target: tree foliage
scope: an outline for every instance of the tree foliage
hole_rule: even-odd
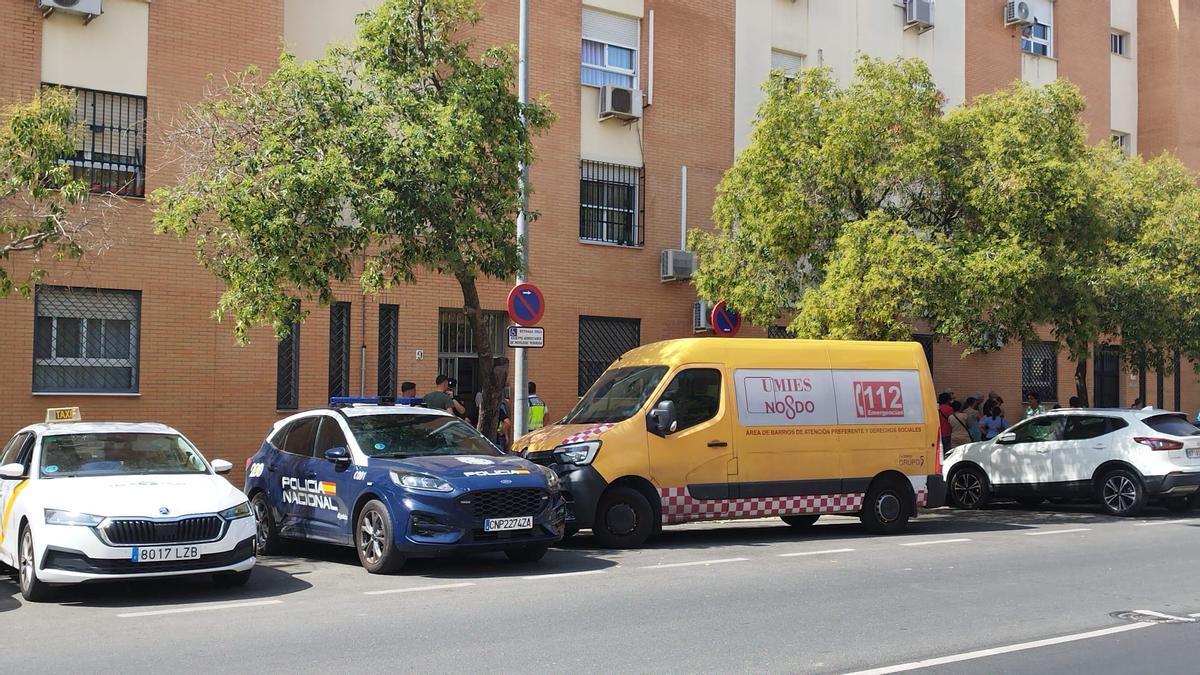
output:
[[[501,384],[491,376],[492,353],[476,285],[478,277],[511,278],[521,269],[520,249],[513,224],[521,207],[518,165],[534,160],[530,135],[552,124],[550,109],[540,102],[522,106],[513,92],[515,63],[510,49],[489,48],[476,55],[464,34],[479,18],[471,0],[385,0],[373,11],[360,16],[355,44],[331,48],[323,58],[305,64],[284,53],[276,70],[265,78],[252,69],[229,80],[226,87],[194,108],[173,134],[185,165],[183,181],[153,194],[159,231],[198,236],[198,257],[226,286],[216,314],[233,318],[235,332],[243,341],[250,327],[269,324],[282,336],[296,318],[295,297],[331,301],[335,284],[357,278],[364,292],[374,293],[427,271],[451,275],[459,286],[480,359],[486,412],[480,428],[494,419]]]
[[[827,69],[812,69],[795,78],[774,72],[767,84],[750,143],[721,181],[714,210],[715,232],[694,232],[691,241],[701,261],[695,283],[703,297],[725,300],[753,322],[766,325],[785,313],[794,315],[790,329],[800,337],[847,339],[908,339],[913,321],[926,321],[937,338],[963,345],[967,351],[990,351],[1013,341],[1034,340],[1045,326],[1074,359],[1085,360],[1097,342],[1118,341],[1125,345],[1127,364],[1157,363],[1176,350],[1200,358],[1200,333],[1163,318],[1193,313],[1200,282],[1189,257],[1198,245],[1195,177],[1169,156],[1148,162],[1124,156],[1108,144],[1088,146],[1080,116],[1085,104],[1076,87],[1063,79],[1038,89],[1019,82],[947,112],[926,65],[916,59],[888,62],[862,57],[853,82],[839,86]]]
[[[54,261],[79,257],[85,252],[84,237],[91,223],[82,209],[88,197],[88,186],[83,180],[73,177],[71,167],[60,160],[75,153],[74,98],[68,90],[46,89],[35,96],[31,102],[10,106],[0,117],[3,123],[0,127],[0,297],[16,290],[28,298],[34,284],[45,275],[45,269],[39,265],[39,255],[46,251]],[[22,273],[15,275],[13,263],[19,261]]]

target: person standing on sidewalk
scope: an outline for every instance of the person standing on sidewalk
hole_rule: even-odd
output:
[[[940,422],[939,431],[942,443],[942,449],[943,455],[948,454],[951,448],[951,436],[950,415],[954,413],[951,405],[952,395],[950,392],[942,392],[938,397],[938,407]]]
[[[531,380],[528,383],[528,389],[527,408],[528,412],[527,419],[527,430],[531,431],[542,428],[545,423],[545,417],[548,412],[548,406],[545,401],[538,396],[536,392],[537,388],[535,382]]]

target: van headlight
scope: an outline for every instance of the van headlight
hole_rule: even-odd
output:
[[[223,518],[227,520],[234,520],[251,516],[252,512],[249,502],[242,502],[242,503],[222,511],[218,514]]]
[[[554,457],[561,463],[579,465],[586,465],[591,464],[599,450],[601,445],[601,441],[597,440],[584,442],[568,444],[557,447],[553,452]]]
[[[46,524],[53,525],[79,526],[92,527],[98,526],[104,519],[103,517],[70,511],[45,508],[44,515]]]
[[[415,490],[438,492],[446,493],[454,490],[453,486],[443,479],[427,474],[393,471],[389,472],[391,479],[396,485]]]

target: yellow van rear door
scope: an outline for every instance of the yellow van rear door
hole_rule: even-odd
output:
[[[648,435],[649,461],[652,481],[661,488],[672,490],[686,489],[693,499],[727,499],[736,466],[732,435],[732,412],[726,403],[724,393],[726,385],[723,369],[719,365],[698,364],[684,366],[674,373],[671,381],[655,403],[671,401],[675,404],[677,425],[674,431],[661,437],[652,433]]]

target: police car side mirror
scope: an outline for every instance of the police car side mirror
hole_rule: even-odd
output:
[[[324,455],[327,460],[335,464],[345,464],[350,462],[350,456],[347,448],[343,447],[334,447],[326,450]]]
[[[218,474],[227,474],[232,470],[233,466],[230,462],[220,459],[214,459],[211,463],[214,472]]]
[[[674,432],[677,427],[677,420],[675,407],[673,401],[661,401],[647,414],[647,428],[649,432],[662,437]]]
[[[23,477],[24,473],[24,466],[19,463],[12,463],[0,466],[0,479],[15,479]]]

